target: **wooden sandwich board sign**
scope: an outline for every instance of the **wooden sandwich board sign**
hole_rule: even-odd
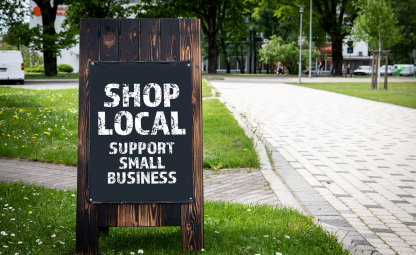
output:
[[[81,19],[80,27],[79,130],[78,153],[76,250],[78,254],[98,254],[98,238],[100,232],[106,233],[110,227],[182,226],[182,249],[200,250],[204,246],[203,233],[202,121],[200,19]]]

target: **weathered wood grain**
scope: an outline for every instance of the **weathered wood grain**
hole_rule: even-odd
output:
[[[119,41],[119,21],[115,19],[100,19],[100,61],[118,61]]]
[[[161,41],[161,61],[179,61],[180,57],[179,50],[180,37],[179,32],[179,19],[161,19]],[[160,207],[161,212],[160,216],[161,218],[161,226],[181,226],[181,208],[180,204],[176,203],[177,204],[161,204]]]
[[[77,226],[76,231],[76,250],[77,254],[98,254],[98,230],[96,218],[97,218],[97,206],[88,202],[88,172],[89,150],[89,78],[88,65],[90,61],[94,61],[99,59],[98,50],[99,19],[81,19],[80,24],[80,47],[79,70],[79,109],[78,132],[78,162],[77,185],[77,209],[76,222]]]
[[[199,250],[204,247],[203,202],[203,174],[202,161],[203,157],[202,138],[202,119],[201,66],[200,20],[196,19],[180,19],[180,60],[185,61],[190,59],[192,70],[192,97],[193,127],[192,133],[193,141],[193,203],[181,204],[182,247],[184,251],[188,248],[192,250]]]
[[[160,19],[141,19],[140,22],[140,61],[159,61],[160,59]]]
[[[119,61],[119,19],[100,19],[100,61]],[[118,222],[118,204],[102,204],[98,206],[99,214],[98,212],[99,217],[98,220],[100,224],[103,220],[103,226],[108,227],[112,227],[117,226]]]
[[[120,28],[121,39],[120,40],[120,61],[139,61],[139,33],[140,35],[139,26],[139,19],[121,19]]]

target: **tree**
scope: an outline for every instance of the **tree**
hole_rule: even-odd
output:
[[[414,49],[416,49],[416,1],[412,0],[396,0],[391,3],[395,16],[398,21],[397,26],[400,26],[402,29],[402,37],[407,39],[399,42],[395,47],[391,47],[391,56],[395,63],[407,63],[409,60],[409,53]]]
[[[71,1],[67,9],[66,14],[65,20],[63,22],[63,26],[66,27],[79,30],[80,18],[125,18],[129,17],[132,13],[132,9],[128,7],[130,1],[126,0],[79,0],[77,1]]]
[[[196,0],[192,1],[184,0],[142,0],[141,3],[133,7],[137,17],[140,18],[176,18],[180,17],[187,18],[197,18],[201,19],[201,23],[202,31],[206,38],[208,46],[208,73],[216,73],[216,67],[218,59],[218,55],[219,51],[217,38],[223,26],[224,20],[233,18],[229,16],[226,16],[227,10],[231,8],[235,10],[231,13],[243,13],[245,9],[251,9],[247,6],[256,4],[255,0],[250,1],[240,0],[212,0],[208,1],[204,0]]]
[[[343,41],[346,36],[350,34],[354,21],[357,17],[358,7],[354,5],[354,0],[313,0],[313,15],[317,20],[321,28],[331,37],[332,45],[332,49],[333,67],[337,75],[342,75],[342,64],[343,60],[342,51]],[[289,0],[269,0],[272,1],[275,7],[275,15],[279,17],[282,16],[297,16],[299,12],[299,8],[298,5],[305,4],[305,17],[310,7],[310,0],[297,0],[293,1]]]
[[[287,67],[290,73],[294,74],[298,72],[299,47],[297,45],[298,43],[294,41],[290,42],[286,42],[280,37],[273,35],[270,40],[264,38],[264,43],[259,51],[260,60],[270,64],[275,64],[280,61],[283,63],[283,67]],[[308,44],[307,40],[302,40],[302,63],[306,63],[309,58]],[[314,46],[312,49],[312,58],[315,59],[319,56],[319,52]],[[305,37],[302,38],[306,39]]]
[[[397,22],[389,0],[359,0],[358,3],[360,9],[358,18],[356,20],[353,31],[354,37],[358,40],[362,40],[368,42],[370,50],[377,50],[387,49],[401,41],[401,33],[400,28],[396,26]],[[377,68],[377,76],[380,77],[380,68]],[[380,58],[378,58],[378,66],[380,66]],[[379,87],[379,81],[377,84],[377,90]]]
[[[23,23],[25,14],[27,12],[25,4],[26,1],[22,0],[2,0],[0,4],[0,30],[1,34],[3,34],[7,32],[8,28],[14,25]]]

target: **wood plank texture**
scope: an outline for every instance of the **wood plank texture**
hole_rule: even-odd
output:
[[[100,61],[119,61],[119,19],[100,19],[100,56]],[[117,226],[118,222],[118,204],[101,204],[98,206],[99,214],[98,221],[100,225],[104,227],[112,227]],[[103,225],[100,224],[103,223]]]
[[[192,133],[193,141],[193,203],[181,204],[182,247],[184,251],[188,248],[191,250],[199,250],[204,247],[203,202],[203,174],[202,161],[203,157],[202,138],[202,95],[201,91],[202,87],[201,74],[201,52],[200,29],[200,20],[196,19],[180,19],[180,61],[190,60],[192,69],[192,100],[193,122],[193,129]]]
[[[161,57],[161,61],[179,61],[180,57],[179,50],[180,46],[179,23],[179,19],[161,19]],[[161,226],[181,226],[181,208],[180,204],[176,203],[177,204],[161,204],[160,207],[161,214],[160,215]]]
[[[140,32],[141,30],[140,39],[140,61],[159,61],[160,59],[159,45],[160,45],[160,19],[140,19]]]
[[[140,61],[160,61],[160,19],[140,19]],[[154,204],[144,203],[139,205],[139,226],[160,226],[160,204]]]
[[[88,202],[88,174],[89,152],[89,79],[88,65],[90,61],[98,60],[98,49],[99,19],[81,19],[80,24],[80,47],[79,70],[79,110],[78,133],[78,159],[77,190],[76,241],[76,250],[77,254],[98,254],[98,230],[96,218],[97,218],[97,206]]]
[[[120,32],[121,36],[120,43],[120,61],[139,61],[139,20],[137,19],[121,19],[120,26]]]

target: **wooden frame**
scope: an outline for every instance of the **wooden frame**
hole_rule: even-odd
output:
[[[188,248],[192,250],[199,250],[204,247],[203,228],[203,214],[202,127],[201,58],[200,19],[81,19],[80,24],[79,111],[78,165],[77,188],[77,211],[76,250],[77,254],[98,254],[98,238],[100,232],[107,233],[109,227],[123,227],[182,226],[182,247],[184,251]],[[93,204],[88,202],[89,129],[89,82],[88,65],[89,61],[191,61],[192,74],[193,156],[193,203],[177,204]]]

